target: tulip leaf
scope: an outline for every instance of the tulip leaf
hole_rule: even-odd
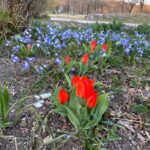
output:
[[[89,50],[89,49],[83,42],[83,47],[85,52],[87,53]]]
[[[70,70],[76,63],[75,61],[72,61],[70,62],[65,66],[66,72],[69,72]]]
[[[88,114],[87,109],[86,107],[82,107],[81,109],[80,107],[80,121],[83,126],[84,126],[87,121],[89,122],[89,118]]]
[[[66,73],[65,75],[66,79],[71,90],[71,81],[68,75]]]
[[[70,121],[74,126],[77,130],[81,127],[80,121],[78,119],[71,109],[67,108],[69,107],[64,106],[68,113],[68,117]]]
[[[86,125],[85,128],[86,129],[92,128],[98,124],[100,122],[103,115],[106,111],[108,107],[109,104],[107,99],[108,95],[109,94],[103,94],[99,96],[98,95],[96,107],[91,111],[91,116],[93,116],[93,120]]]
[[[62,108],[63,107],[59,107],[55,109],[50,110],[52,111],[50,112],[54,112],[66,117],[67,116],[67,112],[66,109]]]
[[[4,123],[7,121],[7,115],[9,108],[9,95],[6,85],[6,84],[5,82],[2,88],[1,86],[0,93],[0,112],[3,124]]]

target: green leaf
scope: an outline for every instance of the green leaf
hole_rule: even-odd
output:
[[[82,44],[85,52],[88,53],[89,49],[84,43]]]
[[[80,122],[76,116],[72,111],[72,110],[65,106],[64,106],[67,111],[68,115],[68,117],[70,121],[74,126],[78,131],[81,126]]]
[[[81,107],[80,110],[80,121],[82,125],[83,126],[84,126],[86,122],[89,122],[89,118],[87,108],[85,107]]]
[[[69,72],[70,70],[76,63],[75,61],[72,61],[70,62],[65,66],[66,72]]]
[[[50,110],[52,111],[50,112],[54,112],[66,117],[67,117],[67,113],[66,109],[62,108],[64,107],[59,107],[55,109]]]
[[[103,94],[99,96],[98,95],[96,107],[92,110],[90,115],[93,116],[93,120],[86,125],[85,128],[88,129],[92,128],[98,124],[100,122],[103,115],[106,111],[108,107],[109,103],[107,99],[108,95],[109,94]]]
[[[71,81],[68,75],[66,73],[65,75],[66,79],[71,90]]]
[[[4,123],[7,121],[7,115],[9,108],[9,96],[8,91],[6,85],[6,84],[5,82],[3,86],[0,90],[0,112],[2,120],[3,124]]]
[[[91,149],[94,150],[107,150],[109,149],[103,148],[96,147],[96,148]]]

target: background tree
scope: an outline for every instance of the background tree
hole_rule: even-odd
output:
[[[134,7],[139,1],[137,0],[128,0],[128,3],[129,7],[128,7],[129,9],[129,13],[131,13]]]
[[[141,12],[143,12],[144,0],[140,0],[140,4]]]

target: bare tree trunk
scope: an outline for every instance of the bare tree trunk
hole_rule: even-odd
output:
[[[129,12],[130,13],[131,13],[134,7],[134,5],[130,5]]]
[[[121,13],[125,12],[124,11],[124,0],[121,0]]]
[[[68,15],[70,11],[70,0],[68,0],[67,7]]]
[[[144,0],[140,0],[140,4],[141,12],[143,12],[144,2]]]
[[[14,1],[12,0],[10,0],[10,5],[8,9],[10,9],[10,14],[12,17],[14,12],[13,11],[14,5]]]
[[[83,4],[83,0],[81,0],[81,13],[82,15],[84,11],[83,8],[84,10]]]
[[[137,0],[128,0],[129,6],[129,13],[131,13],[134,7],[139,1]]]
[[[89,12],[89,5],[87,3],[87,8],[86,13],[88,16]]]

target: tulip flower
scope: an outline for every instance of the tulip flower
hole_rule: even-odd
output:
[[[72,86],[76,86],[80,79],[80,77],[79,76],[75,76],[75,74],[72,78]]]
[[[58,93],[58,100],[61,104],[65,104],[68,100],[69,99],[69,95],[64,89],[60,89]]]
[[[97,97],[91,96],[86,100],[86,104],[88,108],[94,108],[96,105],[96,98]]]
[[[75,91],[77,96],[80,98],[84,98],[85,96],[86,89],[85,85],[83,81],[79,81],[76,87],[76,91]]]
[[[104,43],[104,45],[103,43],[101,47],[104,52],[106,52],[108,48],[107,44]]]
[[[32,47],[31,43],[30,45],[29,43],[26,47],[28,48],[26,49],[31,49]]]
[[[96,42],[97,41],[94,40],[90,41],[90,52],[93,52],[95,47],[96,47]]]
[[[88,62],[88,54],[84,54],[82,58],[82,63],[85,64]]]
[[[88,108],[92,108],[96,106],[97,93],[95,92],[93,87],[94,81],[95,80],[90,80],[85,76],[80,76],[82,77],[77,76],[73,76],[72,81],[72,85],[75,86],[76,86],[76,88],[75,92],[77,97],[82,98],[85,102]]]
[[[67,65],[69,63],[70,59],[69,55],[68,57],[67,55],[65,58],[65,64]]]
[[[98,94],[93,90],[95,89],[91,89],[91,91],[89,91],[88,97],[86,99],[86,105],[90,108],[92,108],[96,106],[96,102],[97,96]]]

